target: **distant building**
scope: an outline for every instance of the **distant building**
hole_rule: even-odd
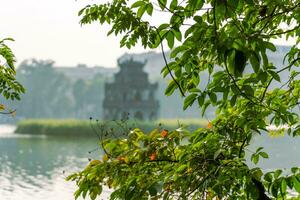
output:
[[[134,118],[140,120],[152,120],[158,117],[159,102],[155,98],[155,92],[158,88],[158,84],[156,83],[153,84],[149,82],[147,73],[143,71],[143,67],[145,66],[146,62],[135,61],[131,58],[124,61],[117,61],[120,68],[119,72],[115,74],[114,78],[114,82],[105,84],[105,96],[103,104],[103,115],[104,119],[119,119],[126,118],[129,113],[129,118]]]

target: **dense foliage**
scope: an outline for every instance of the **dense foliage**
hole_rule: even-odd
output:
[[[170,55],[173,61],[167,64],[162,71],[163,77],[171,73],[173,77],[166,90],[166,94],[170,96],[177,88],[184,97],[184,110],[196,102],[204,114],[208,106],[217,107],[217,117],[205,128],[201,128],[194,132],[188,132],[181,128],[173,131],[159,130],[146,134],[137,129],[129,131],[127,139],[103,138],[101,142],[105,154],[102,160],[94,160],[81,172],[70,175],[69,179],[77,181],[78,189],[75,193],[75,197],[88,195],[93,199],[100,195],[104,184],[114,189],[110,199],[213,199],[286,199],[290,190],[300,193],[300,170],[295,166],[289,171],[276,170],[266,172],[259,168],[250,168],[245,158],[247,148],[255,135],[263,134],[269,124],[287,126],[286,133],[292,136],[298,136],[300,131],[298,109],[300,90],[299,72],[296,68],[300,65],[300,52],[298,47],[300,40],[300,4],[298,0],[268,0],[264,1],[252,0],[190,0],[186,1],[170,0],[151,1],[147,0],[128,1],[124,0],[114,0],[109,3],[97,5],[90,5],[82,9],[79,13],[82,17],[81,23],[86,24],[96,22],[112,24],[111,33],[124,35],[120,46],[133,47],[139,40],[145,48],[157,48],[160,44],[163,51],[165,42],[172,51]],[[273,43],[275,39],[285,40],[293,37],[293,43],[289,51],[282,60],[282,65],[275,65],[268,60],[267,51],[278,51]],[[261,158],[268,158],[262,147],[251,153],[251,160],[256,165]],[[150,23],[151,15],[154,19],[157,13],[167,18],[165,24],[162,16],[158,25]],[[200,87],[202,73],[208,73],[210,77],[205,87]],[[281,74],[285,71],[289,74],[288,80],[283,80]],[[281,85],[273,90],[269,88],[274,83]]]
[[[15,62],[15,57],[13,53],[9,47],[4,43],[7,41],[12,41],[14,40],[10,38],[6,38],[2,40],[0,40],[0,56],[1,54],[0,63],[0,94],[6,99],[12,100],[16,99],[20,100],[20,94],[25,92],[25,90],[22,85],[16,81],[16,77],[15,79],[16,73],[14,64]],[[2,111],[6,109],[8,110],[8,112],[0,112],[3,113],[15,113],[14,111],[7,108],[3,105],[4,104],[0,104],[0,111]]]

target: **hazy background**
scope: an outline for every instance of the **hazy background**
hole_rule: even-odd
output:
[[[79,23],[80,19],[77,14],[79,10],[89,3],[97,3],[105,1],[80,0],[0,0],[0,38],[11,37],[17,40],[10,45],[17,58],[18,63],[25,59],[34,57],[41,59],[50,59],[55,60],[57,65],[62,66],[74,66],[80,63],[84,63],[90,66],[98,65],[108,67],[112,67],[116,66],[116,59],[129,50],[120,48],[118,37],[106,37],[109,27],[106,25],[100,27],[99,24],[86,25],[81,27]],[[129,51],[133,53],[146,51],[141,47],[136,47]]]
[[[25,59],[34,57],[40,59],[50,59],[55,60],[57,66],[74,66],[80,63],[84,63],[90,66],[96,65],[106,67],[116,67],[116,59],[126,52],[133,53],[139,53],[147,51],[138,45],[130,50],[123,48],[119,48],[119,37],[114,36],[106,37],[109,27],[106,25],[100,27],[97,23],[81,27],[79,23],[80,19],[77,14],[80,9],[89,4],[100,3],[107,2],[104,0],[0,0],[0,37],[13,37],[16,41],[10,45],[17,58],[18,63]],[[162,21],[162,19],[168,19],[163,15],[159,13],[150,21],[154,24]],[[276,44],[287,44],[290,42],[283,42],[277,39]]]

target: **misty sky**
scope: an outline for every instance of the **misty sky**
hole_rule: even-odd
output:
[[[84,0],[0,0],[0,38],[11,37],[16,41],[8,44],[12,48],[17,58],[18,63],[25,59],[31,58],[44,59],[51,59],[55,61],[57,66],[74,66],[80,63],[92,66],[97,65],[108,67],[112,67],[116,66],[116,59],[125,52],[134,53],[145,51],[142,47],[138,47],[130,51],[124,48],[120,49],[119,44],[119,38],[112,36],[106,37],[109,26],[101,26],[97,24],[80,26],[77,14],[80,9],[89,3],[95,3],[98,1]]]
[[[7,37],[13,37],[16,41],[9,44],[12,48],[17,58],[18,63],[25,59],[33,58],[42,59],[51,59],[56,61],[56,66],[74,66],[78,64],[86,64],[90,66],[100,65],[106,67],[112,67],[116,66],[116,61],[119,56],[126,52],[131,53],[136,53],[145,51],[140,45],[130,51],[125,48],[120,49],[119,44],[120,37],[111,36],[107,37],[106,35],[109,29],[108,25],[102,26],[96,24],[80,26],[79,22],[80,18],[77,15],[78,11],[87,4],[92,3],[106,2],[106,0],[39,0],[0,0],[0,39]],[[161,22],[162,16],[157,17],[159,18],[154,18],[155,22]],[[282,40],[277,42],[283,44]]]

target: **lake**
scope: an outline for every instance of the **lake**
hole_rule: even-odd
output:
[[[76,188],[74,182],[65,182],[65,177],[73,172],[83,169],[88,164],[88,158],[97,159],[101,158],[101,151],[97,147],[97,138],[89,138],[85,139],[81,138],[50,138],[38,136],[13,134],[14,126],[0,125],[0,200],[70,200],[74,199],[73,194]],[[248,152],[254,151],[255,146],[265,146],[265,151],[269,153],[272,159],[262,160],[259,165],[265,169],[282,168],[289,168],[292,166],[300,166],[300,157],[298,152],[300,151],[300,138],[282,137],[272,138],[266,135],[255,138],[255,145],[250,147]],[[108,191],[106,190],[100,199],[107,199]]]
[[[49,138],[37,136],[25,135],[18,135],[13,133],[15,127],[11,126],[0,125],[0,200],[69,200],[74,199],[73,194],[76,188],[74,182],[65,182],[65,177],[73,172],[83,169],[88,164],[88,158],[96,159],[100,159],[100,150],[95,150],[97,147],[97,138],[82,139],[70,138],[66,139],[60,138]],[[107,191],[102,198],[107,200]]]

